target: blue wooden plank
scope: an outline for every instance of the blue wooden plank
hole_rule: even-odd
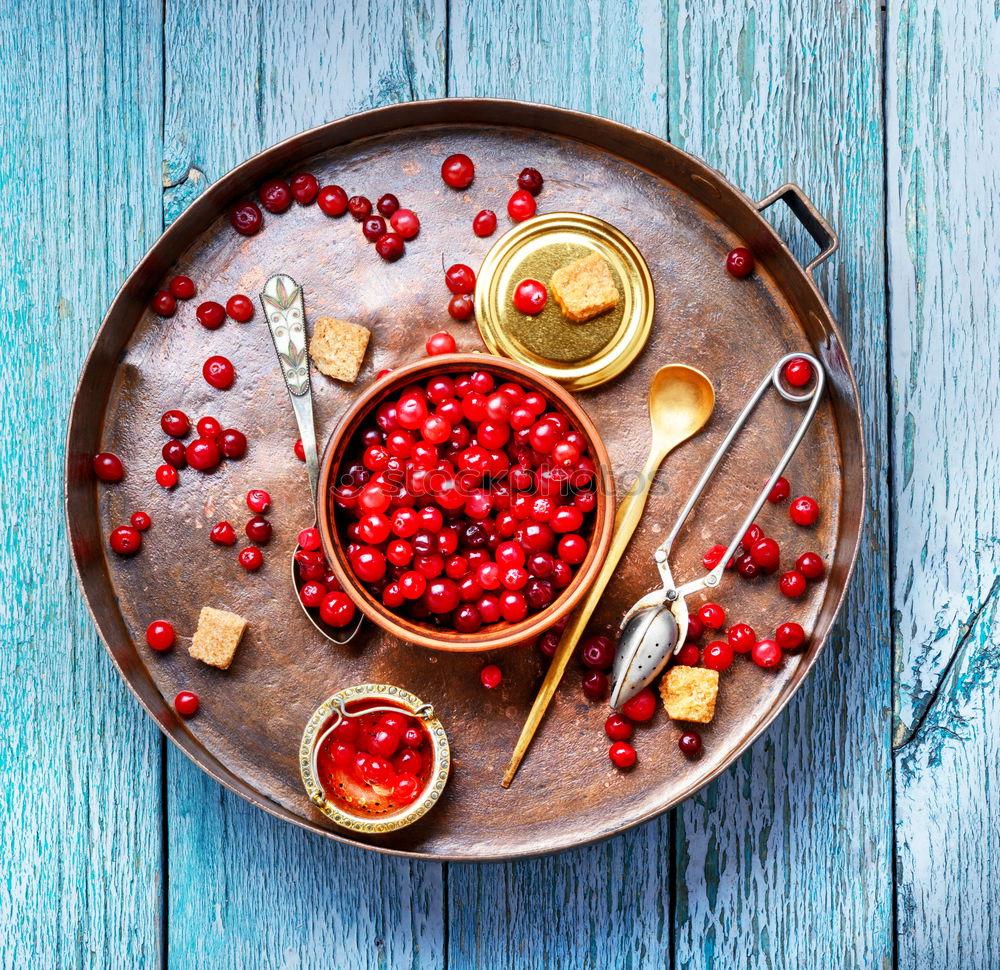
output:
[[[945,967],[990,968],[1000,965],[1000,916],[995,905],[1000,850],[997,724],[1000,720],[1000,626],[996,625],[1000,590],[1000,466],[995,418],[1000,402],[996,356],[1000,340],[994,304],[1000,277],[995,259],[1000,181],[995,145],[1000,109],[1000,27],[995,10],[979,4],[919,3],[905,0],[888,8],[887,59],[888,234],[891,289],[892,376],[896,407],[893,438],[896,566],[894,584],[896,697],[895,748],[897,813],[898,965],[905,970]]]
[[[878,6],[859,0],[835,4],[812,0],[785,3],[672,0],[669,4],[670,130],[673,141],[710,161],[752,196],[761,197],[786,180],[798,181],[840,232],[841,249],[820,274],[821,286],[848,340],[861,391],[871,470],[868,519],[858,567],[842,620],[814,672],[784,714],[734,769],[680,809],[677,830],[677,966],[692,967],[888,966],[892,947],[891,793],[888,715],[890,684],[887,577],[890,573],[886,449],[887,433],[882,226],[881,34]]]
[[[168,757],[169,947],[171,968],[231,965],[271,968],[312,965],[360,968],[436,966],[443,964],[444,867],[410,862],[342,846],[277,821],[224,790],[171,749]],[[171,4],[167,7],[164,212],[171,219],[206,185],[246,157],[291,134],[357,110],[405,99],[443,94],[444,2],[389,2],[339,3],[321,10],[310,4],[278,1],[265,9],[252,2],[201,5]]]
[[[125,272],[159,233],[160,81],[160,5],[41,2],[6,8],[0,47],[4,147],[0,155],[0,276],[0,380],[4,389],[2,497],[6,526],[0,539],[0,566],[6,587],[0,611],[0,717],[4,726],[0,756],[0,966],[136,968],[157,965],[160,949],[160,735],[121,682],[97,637],[72,573],[62,512],[65,424],[75,380],[97,325]]]

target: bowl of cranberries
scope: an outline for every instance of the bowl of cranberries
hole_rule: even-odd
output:
[[[393,831],[415,822],[437,802],[447,782],[450,766],[450,750],[446,734],[432,707],[405,690],[392,685],[362,684],[338,691],[319,706],[306,725],[300,747],[300,773],[310,800],[333,821],[350,830],[372,833]]]
[[[450,354],[428,358],[389,372],[361,394],[334,433],[324,455],[319,482],[319,524],[324,550],[343,589],[375,624],[406,641],[440,650],[473,651],[509,646],[536,638],[574,609],[599,570],[610,546],[615,508],[614,486],[607,452],[597,430],[583,408],[562,387],[523,364],[483,354]]]

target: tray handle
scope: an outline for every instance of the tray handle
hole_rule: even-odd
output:
[[[786,183],[767,196],[756,204],[757,211],[762,213],[777,201],[784,201],[820,248],[820,252],[816,256],[805,268],[806,273],[813,275],[816,268],[833,254],[839,246],[838,236],[798,185],[793,183]]]

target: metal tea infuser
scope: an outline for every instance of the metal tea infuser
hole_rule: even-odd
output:
[[[662,583],[661,587],[642,597],[626,612],[621,624],[621,637],[613,669],[613,686],[610,701],[612,708],[619,708],[652,682],[685,641],[689,620],[686,597],[703,590],[717,588],[726,566],[798,447],[815,414],[825,382],[825,372],[816,357],[802,353],[791,353],[777,362],[760,384],[738,417],[698,481],[667,537],[653,554]],[[810,404],[789,445],[762,491],[715,567],[705,575],[679,586],[674,581],[669,563],[672,546],[681,528],[727,451],[771,384],[786,402]],[[782,383],[782,372],[786,364],[793,359],[807,360],[813,369],[814,379],[810,389],[800,394],[791,393]]]

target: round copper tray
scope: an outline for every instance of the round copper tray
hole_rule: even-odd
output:
[[[123,285],[98,333],[80,380],[68,430],[67,511],[73,555],[96,624],[123,677],[158,724],[188,756],[228,788],[282,819],[369,848],[441,859],[489,860],[554,851],[608,836],[662,813],[722,771],[770,722],[803,681],[834,622],[857,551],[866,490],[858,394],[840,335],[814,284],[752,202],[699,161],[654,137],[605,120],[549,107],[476,100],[414,103],[367,112],[298,135],[249,160],[210,187],[162,236]],[[741,661],[725,676],[716,719],[704,732],[706,756],[691,764],[676,749],[677,728],[660,712],[651,727],[638,731],[639,766],[627,774],[613,768],[606,757],[605,708],[584,699],[574,663],[511,790],[500,789],[500,778],[542,675],[542,658],[530,647],[501,651],[504,685],[491,693],[479,687],[478,670],[492,655],[445,655],[388,639],[369,625],[350,647],[336,647],[318,636],[299,609],[288,581],[288,560],[298,528],[311,521],[304,466],[291,456],[296,429],[263,319],[209,333],[193,319],[196,302],[243,292],[255,297],[271,272],[284,271],[303,283],[308,314],[332,313],[366,324],[375,332],[359,381],[422,354],[426,334],[450,325],[464,351],[483,346],[474,325],[450,324],[440,259],[478,264],[491,242],[472,235],[471,218],[482,207],[495,209],[506,226],[505,203],[519,170],[530,163],[546,178],[539,211],[588,211],[615,224],[637,244],[653,273],[657,311],[649,344],[621,378],[579,396],[606,441],[623,495],[649,443],[644,398],[652,371],[672,360],[705,370],[715,384],[718,407],[708,429],[668,458],[631,548],[592,625],[611,630],[623,608],[656,584],[651,555],[704,464],[770,363],[794,348],[811,349],[829,368],[829,395],[788,474],[795,490],[815,495],[824,510],[819,526],[806,532],[790,524],[785,509],[767,506],[761,524],[781,541],[787,559],[811,547],[833,564],[800,604],[782,599],[774,582],[752,585],[731,574],[718,597],[732,615],[762,631],[793,617],[812,633],[809,649],[772,674]],[[453,743],[453,775],[439,806],[411,828],[385,836],[346,835],[310,804],[298,775],[297,752],[303,728],[317,703],[345,685],[370,681],[397,684],[434,703]],[[267,217],[264,232],[247,240],[235,235],[225,215],[227,207],[272,174],[304,170],[373,198],[390,190],[421,214],[423,230],[396,265],[379,261],[351,219],[329,220],[314,206]],[[799,411],[771,399],[716,477],[677,547],[675,576],[697,569],[705,546],[726,539],[793,431]],[[207,475],[187,471],[173,493],[152,483],[163,440],[158,416],[173,407],[240,427],[251,440],[248,456]],[[229,671],[211,669],[187,657],[186,640],[162,656],[146,649],[143,632],[150,619],[169,618],[182,636],[191,636],[203,604],[231,609],[249,618],[250,628]],[[247,516],[243,496],[254,485],[272,492],[275,534],[260,572],[248,575],[237,564],[234,550],[211,546],[207,529],[224,517],[240,529]],[[193,277],[200,294],[166,322],[147,311],[149,296],[175,271]],[[108,551],[105,535],[140,507],[154,518],[140,555],[123,560]],[[321,444],[356,391],[317,375],[314,384]],[[478,163],[471,189],[457,195],[438,178],[439,161],[452,151],[467,151]],[[201,363],[213,352],[230,356],[239,374],[233,390],[217,393],[201,379]],[[122,454],[129,474],[118,486],[95,486],[89,458],[100,449]],[[787,186],[779,191],[816,239],[832,251],[835,238],[799,191]],[[754,247],[760,268],[745,282],[725,276],[723,254],[741,242]],[[188,722],[175,717],[169,702],[184,687],[199,692],[202,710]]]

